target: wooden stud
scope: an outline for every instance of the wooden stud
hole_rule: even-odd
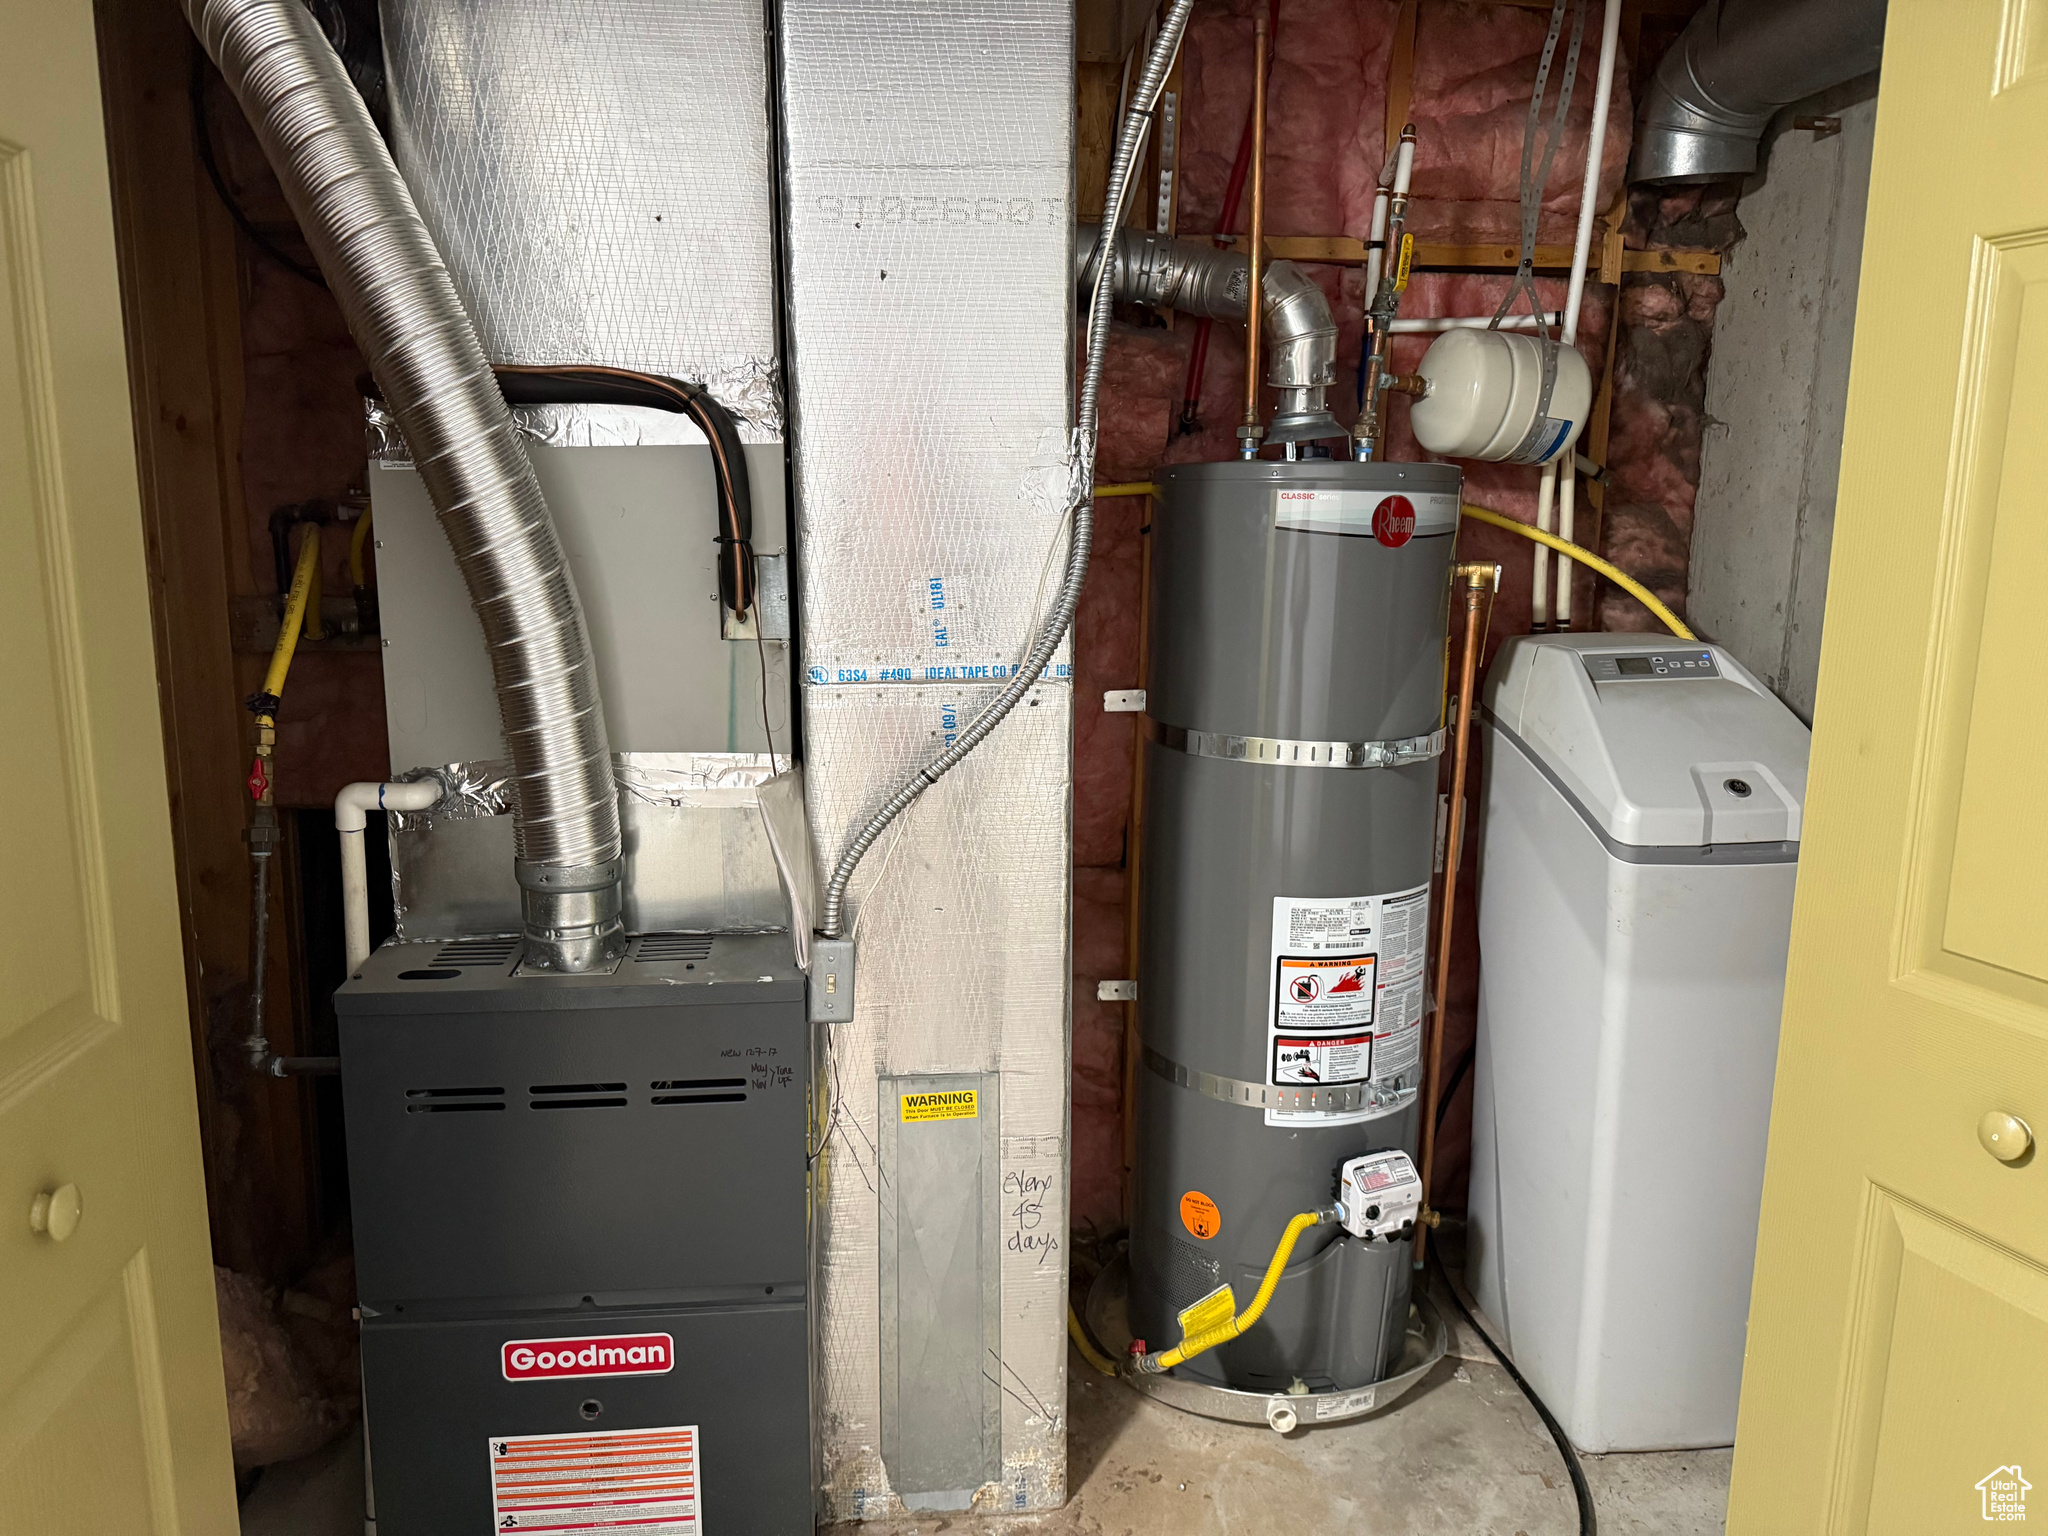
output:
[[[1414,248],[1414,270],[1485,270],[1512,271],[1519,262],[1519,248],[1504,244],[1464,244],[1416,241]],[[1300,262],[1336,265],[1363,265],[1367,256],[1364,240],[1348,236],[1270,236],[1264,242],[1268,256]],[[1619,252],[1618,271],[1684,272],[1718,276],[1722,259],[1717,252],[1695,249]],[[1538,245],[1534,265],[1540,271],[1566,271],[1571,267],[1573,251],[1569,245]]]
[[[1407,124],[1412,101],[1413,76],[1419,0],[1401,0],[1394,24],[1387,76],[1383,147],[1383,156],[1391,154]]]

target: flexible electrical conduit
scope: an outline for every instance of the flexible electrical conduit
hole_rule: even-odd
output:
[[[1299,1237],[1305,1232],[1319,1225],[1334,1224],[1339,1217],[1334,1206],[1293,1216],[1284,1231],[1251,1304],[1227,1321],[1188,1337],[1169,1350],[1134,1357],[1133,1368],[1142,1374],[1159,1374],[1211,1348],[1237,1338],[1256,1323],[1270,1301]]]
[[[338,57],[301,0],[183,0],[186,16],[242,106],[377,383],[396,415],[455,556],[483,630],[517,791],[514,815],[515,871],[522,890],[527,965],[581,971],[607,960],[621,944],[621,830],[610,750],[583,613],[546,504],[468,315],[380,135]]]
[[[1094,274],[1086,341],[1086,363],[1079,394],[1073,452],[1074,468],[1066,506],[1068,549],[1064,576],[1051,610],[1021,664],[1015,669],[1001,694],[962,730],[957,740],[897,789],[854,835],[834,866],[823,897],[819,932],[828,939],[843,936],[848,885],[860,862],[883,831],[928,788],[959,763],[992,732],[1037,681],[1072,621],[1087,573],[1092,536],[1093,504],[1090,484],[1095,455],[1100,385],[1113,301],[1110,264],[1099,260]],[[1193,0],[1175,0],[1159,30],[1119,132],[1111,167],[1102,228],[1113,239],[1125,216],[1130,178],[1149,132],[1153,111],[1193,6]]]

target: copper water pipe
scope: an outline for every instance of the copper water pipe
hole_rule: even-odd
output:
[[[1428,1231],[1439,1218],[1429,1202],[1436,1142],[1436,1112],[1442,1072],[1442,1022],[1447,997],[1454,915],[1463,832],[1464,786],[1467,772],[1470,728],[1479,651],[1483,643],[1482,616],[1498,583],[1499,566],[1492,563],[1463,563],[1454,568],[1454,578],[1464,589],[1464,646],[1461,660],[1445,850],[1445,868],[1434,981],[1434,999],[1427,1025],[1419,1169],[1425,1205],[1415,1233],[1414,1263],[1423,1263]]]
[[[1238,431],[1242,458],[1256,458],[1263,431],[1260,395],[1260,345],[1262,310],[1264,195],[1263,182],[1267,96],[1268,16],[1262,13],[1255,19],[1255,59],[1251,177],[1251,199],[1246,306],[1246,401],[1243,421]]]

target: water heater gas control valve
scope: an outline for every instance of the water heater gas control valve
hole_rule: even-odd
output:
[[[1420,1177],[1407,1153],[1393,1149],[1349,1159],[1341,1168],[1338,1194],[1343,1228],[1354,1236],[1369,1241],[1377,1237],[1392,1241],[1412,1234],[1424,1200]]]

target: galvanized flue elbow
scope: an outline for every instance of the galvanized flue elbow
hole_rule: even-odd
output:
[[[1270,356],[1265,382],[1281,391],[1279,407],[1264,440],[1282,444],[1343,436],[1346,431],[1327,410],[1326,390],[1335,380],[1337,328],[1325,294],[1307,273],[1293,262],[1278,260],[1264,264],[1261,279],[1263,326]],[[1125,230],[1113,245],[1110,281],[1117,299],[1204,317],[1243,322],[1247,309],[1249,262],[1247,256],[1198,241],[1175,239],[1142,230]],[[1092,280],[1101,231],[1086,224],[1078,231],[1076,281],[1084,301]]]

